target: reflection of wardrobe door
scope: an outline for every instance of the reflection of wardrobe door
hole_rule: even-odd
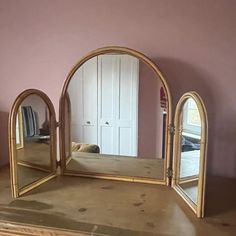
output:
[[[105,55],[99,56],[98,67],[98,142],[101,149],[101,153],[106,154],[130,155],[135,156],[137,155],[137,128],[138,100],[138,61],[137,59],[127,55]]]
[[[70,99],[76,103],[71,105],[75,108],[72,108],[72,112],[75,112],[72,115],[72,125],[71,129],[72,137],[72,141],[80,142],[84,143],[97,144],[97,57],[95,57],[86,62],[76,73],[75,75],[77,79],[71,81],[76,84],[71,85],[71,89],[70,94],[74,93],[76,94],[70,95],[78,99]]]
[[[101,153],[106,154],[118,154],[118,151],[116,147],[117,140],[116,137],[114,124],[115,120],[114,120],[116,109],[115,111],[116,88],[118,84],[119,62],[118,57],[113,55],[104,55],[98,57],[98,144],[100,147]]]
[[[120,58],[120,67],[119,84],[117,90],[116,122],[116,127],[118,135],[118,151],[120,155],[126,155],[137,156],[137,141],[138,131],[137,133],[138,127],[138,83],[139,79],[138,66],[138,59],[131,56],[126,55],[122,55]]]

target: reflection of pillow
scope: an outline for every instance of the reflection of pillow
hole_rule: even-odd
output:
[[[100,149],[98,145],[90,144],[78,143],[72,142],[72,152],[81,152],[96,153],[100,153]]]

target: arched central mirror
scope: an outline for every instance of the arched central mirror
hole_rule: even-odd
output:
[[[79,175],[100,178],[123,179],[135,181],[165,183],[167,179],[165,173],[169,151],[169,138],[168,129],[171,117],[171,99],[168,86],[159,70],[150,59],[138,52],[130,49],[118,47],[105,47],[92,52],[81,60],[72,70],[65,83],[60,104],[61,124],[61,146],[62,168],[64,174]]]

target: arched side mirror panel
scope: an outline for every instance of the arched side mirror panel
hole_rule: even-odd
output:
[[[206,108],[200,96],[195,92],[188,92],[181,97],[177,105],[176,110],[174,123],[175,125],[174,148],[173,165],[173,179],[172,186],[191,208],[199,218],[204,216],[205,183],[206,173],[207,144],[208,138],[208,124]]]
[[[9,143],[10,165],[11,184],[12,190],[12,196],[16,198],[42,184],[43,183],[56,176],[56,121],[54,108],[52,103],[46,94],[39,90],[33,89],[28,89],[21,93],[16,99],[12,107],[9,118]]]

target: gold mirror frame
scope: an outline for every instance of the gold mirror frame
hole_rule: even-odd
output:
[[[10,167],[10,173],[11,181],[12,195],[14,199],[20,196],[42,184],[56,176],[57,163],[56,162],[56,120],[55,111],[52,103],[47,95],[41,91],[36,89],[29,89],[22,92],[16,99],[11,109],[9,117],[9,145]],[[21,104],[24,100],[26,98],[31,95],[36,95],[40,97],[44,101],[48,108],[50,116],[50,155],[51,161],[50,172],[47,176],[33,182],[19,189],[18,177],[17,162],[16,151],[17,147],[16,142],[16,118]]]
[[[88,177],[104,179],[118,180],[134,182],[138,182],[159,184],[163,184],[170,185],[170,180],[169,175],[167,178],[167,169],[170,165],[171,132],[172,122],[172,99],[168,84],[159,69],[154,62],[143,54],[135,50],[129,48],[116,46],[111,46],[109,47],[105,47],[92,51],[81,59],[72,69],[68,75],[63,87],[62,94],[60,100],[60,112],[59,110],[60,118],[60,139],[61,171],[63,175],[70,175]],[[81,66],[87,61],[92,58],[107,53],[114,53],[127,54],[136,57],[147,65],[161,81],[163,84],[165,92],[167,96],[168,103],[167,110],[168,108],[167,119],[167,128],[165,136],[166,142],[164,162],[164,174],[163,180],[145,178],[143,177],[139,177],[117,176],[108,174],[90,173],[81,173],[73,171],[66,170],[66,166],[67,162],[66,158],[65,141],[65,106],[67,95],[67,89],[70,81],[77,69]]]
[[[173,157],[173,177],[172,186],[190,207],[194,212],[198,218],[204,217],[205,190],[206,168],[207,151],[208,135],[208,120],[207,115],[206,108],[199,94],[193,91],[192,92],[188,92],[183,95],[180,99],[176,107],[175,117],[174,121],[175,127],[174,146]],[[198,182],[198,186],[197,203],[195,204],[188,196],[178,184],[178,181],[180,169],[181,145],[181,137],[179,132],[180,128],[181,117],[182,109],[185,103],[189,97],[193,99],[197,105],[199,111],[201,122],[201,131],[200,154],[199,173]]]

